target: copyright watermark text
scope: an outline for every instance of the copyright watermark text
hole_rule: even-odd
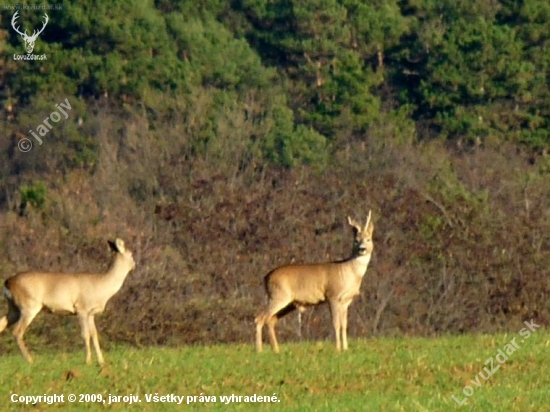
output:
[[[177,404],[216,403],[230,404],[231,403],[279,403],[280,401],[276,393],[269,395],[260,395],[256,394],[248,395],[234,395],[236,394],[218,396],[201,393],[198,395],[183,395],[151,393],[147,393],[142,396],[138,395],[118,395],[110,394],[106,395],[98,394],[66,394],[37,395],[39,396],[14,394],[10,396],[11,403],[18,403],[36,405],[42,403],[46,404],[67,403],[99,403],[107,405],[116,404],[138,404],[143,402],[148,403],[168,403]]]
[[[66,120],[69,116],[65,110],[70,111],[72,108],[67,97],[64,103],[56,104],[55,107],[57,111],[54,110],[49,116],[45,118],[43,122],[36,128],[36,132],[31,129],[29,132],[36,140],[42,146],[43,141],[38,135],[44,137],[54,126],[49,122],[56,123],[61,120]],[[18,147],[20,151],[25,153],[30,151],[33,145],[31,139],[27,138],[21,138],[18,143]],[[61,112],[62,114],[58,113]]]
[[[3,10],[58,10],[62,10],[63,6],[63,3],[51,4],[46,3],[34,4],[22,4],[2,4],[1,6]]]
[[[515,337],[510,342],[497,350],[497,354],[488,358],[483,364],[487,366],[475,376],[475,379],[470,380],[471,385],[464,386],[462,393],[466,396],[460,400],[454,395],[452,395],[452,399],[461,407],[467,400],[471,396],[475,393],[474,387],[481,387],[483,382],[488,380],[509,358],[520,346],[516,341],[517,337]],[[526,321],[523,323],[527,326],[519,331],[521,338],[520,342],[523,343],[540,327],[532,318],[530,321]],[[480,376],[484,380],[480,381]]]

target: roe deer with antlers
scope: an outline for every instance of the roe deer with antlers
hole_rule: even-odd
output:
[[[279,351],[275,330],[277,320],[295,309],[304,310],[306,306],[315,305],[328,301],[335,332],[337,350],[347,350],[347,310],[352,301],[359,293],[362,280],[370,260],[373,249],[373,243],[372,238],[374,226],[371,220],[371,211],[363,228],[348,216],[348,221],[354,232],[354,240],[351,256],[346,260],[335,262],[312,264],[295,264],[282,266],[272,271],[266,275],[264,280],[268,300],[267,307],[255,318],[256,328],[256,348],[259,353],[262,349],[262,327],[267,324],[271,346],[275,352]]]
[[[103,312],[109,299],[119,291],[125,279],[130,271],[136,267],[131,251],[126,249],[123,241],[117,238],[115,242],[109,241],[110,246],[116,254],[110,267],[105,274],[81,274],[67,273],[29,272],[19,273],[5,281],[4,294],[8,302],[9,308],[8,314],[0,319],[0,332],[9,327],[13,327],[13,333],[23,355],[29,363],[34,362],[23,340],[23,335],[30,324],[43,307],[55,312],[66,314],[72,314],[78,316],[86,348],[86,363],[91,364],[90,338],[92,339],[99,364],[103,364],[104,360],[100,347],[94,319],[94,315]]]

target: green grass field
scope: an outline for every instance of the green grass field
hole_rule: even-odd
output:
[[[0,402],[3,410],[89,409],[142,410],[268,410],[313,411],[430,411],[468,410],[483,411],[550,411],[550,377],[548,363],[550,352],[550,334],[544,330],[538,330],[522,343],[519,334],[453,336],[434,339],[401,337],[350,341],[350,351],[337,355],[331,341],[282,344],[280,355],[273,354],[268,346],[262,354],[256,354],[252,345],[224,345],[204,347],[159,348],[131,348],[105,344],[106,367],[84,365],[84,351],[65,353],[44,348],[40,351],[34,347],[35,365],[27,365],[16,349],[0,356]],[[487,380],[476,376],[485,366],[487,359],[496,356],[515,337],[518,347]],[[50,405],[42,402],[34,406],[11,402],[13,397],[47,395],[64,395],[64,402]],[[180,405],[170,402],[148,402],[146,394],[186,396]],[[127,402],[109,403],[109,395],[138,397],[141,401],[136,404]],[[276,396],[276,403],[245,402],[245,396]],[[221,396],[242,396],[241,402],[223,403]],[[473,393],[467,398],[463,392],[465,385],[472,387]],[[78,403],[81,394],[89,394],[88,402]],[[216,402],[200,402],[201,394],[209,397]],[[67,399],[70,394],[77,395],[77,402],[71,403]],[[452,394],[460,401],[467,400],[461,407],[452,398]],[[197,396],[196,400],[188,404],[189,396]],[[100,396],[106,403],[92,401]],[[0,339],[11,339],[7,334],[1,334]],[[500,364],[494,359],[494,369]]]

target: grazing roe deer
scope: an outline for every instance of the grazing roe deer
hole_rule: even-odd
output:
[[[5,281],[4,294],[8,302],[9,308],[8,314],[0,319],[0,332],[9,327],[13,327],[13,333],[17,343],[23,355],[29,363],[34,362],[23,340],[23,335],[30,324],[43,307],[62,314],[72,314],[78,316],[86,348],[86,363],[91,364],[90,338],[92,339],[99,364],[103,364],[104,360],[100,347],[94,319],[95,314],[103,312],[109,299],[118,292],[129,272],[136,267],[131,251],[126,249],[122,240],[117,238],[115,242],[108,242],[116,254],[110,267],[105,274],[83,274],[38,272],[32,271],[17,274]]]
[[[263,326],[267,324],[271,346],[275,352],[279,351],[275,330],[275,325],[280,318],[296,309],[302,312],[306,306],[315,305],[328,301],[335,332],[337,350],[347,349],[347,310],[352,301],[359,293],[362,280],[370,260],[373,249],[373,243],[372,239],[374,226],[371,220],[371,211],[363,228],[348,216],[348,221],[354,232],[354,240],[351,256],[346,260],[335,262],[312,264],[294,264],[278,267],[266,275],[264,280],[268,301],[266,308],[255,317],[256,329],[256,348],[259,353],[262,349],[262,334]]]

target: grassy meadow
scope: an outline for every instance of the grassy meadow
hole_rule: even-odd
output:
[[[84,350],[65,353],[34,343],[35,364],[31,366],[26,364],[15,346],[0,357],[0,397],[3,410],[47,410],[51,409],[98,410],[210,410],[369,411],[438,411],[461,410],[488,411],[550,411],[550,377],[546,366],[550,353],[550,334],[544,330],[538,330],[522,342],[519,334],[449,336],[437,338],[385,338],[350,341],[350,351],[336,354],[332,341],[292,343],[283,343],[280,355],[273,354],[268,346],[262,354],[256,354],[252,345],[187,346],[178,348],[156,347],[134,348],[105,343],[106,367],[84,365]],[[478,376],[479,386],[472,383],[487,361],[514,338],[519,346],[486,381]],[[12,394],[32,396],[64,394],[64,402],[51,405],[41,403],[34,406],[11,402]],[[66,400],[69,394],[100,395],[105,402],[70,403]],[[171,402],[147,402],[147,395],[186,395],[181,405]],[[276,397],[272,403],[246,403],[243,397],[254,395]],[[109,395],[139,397],[141,403],[109,402]],[[460,401],[464,401],[463,387],[470,385],[474,390],[461,407],[452,399],[452,394]],[[220,397],[233,395],[242,396],[241,402],[224,403]],[[214,397],[217,402],[200,402],[200,395]],[[196,401],[187,404],[188,395],[197,396]],[[4,333],[1,339],[10,339]],[[494,368],[499,364],[495,359]]]

